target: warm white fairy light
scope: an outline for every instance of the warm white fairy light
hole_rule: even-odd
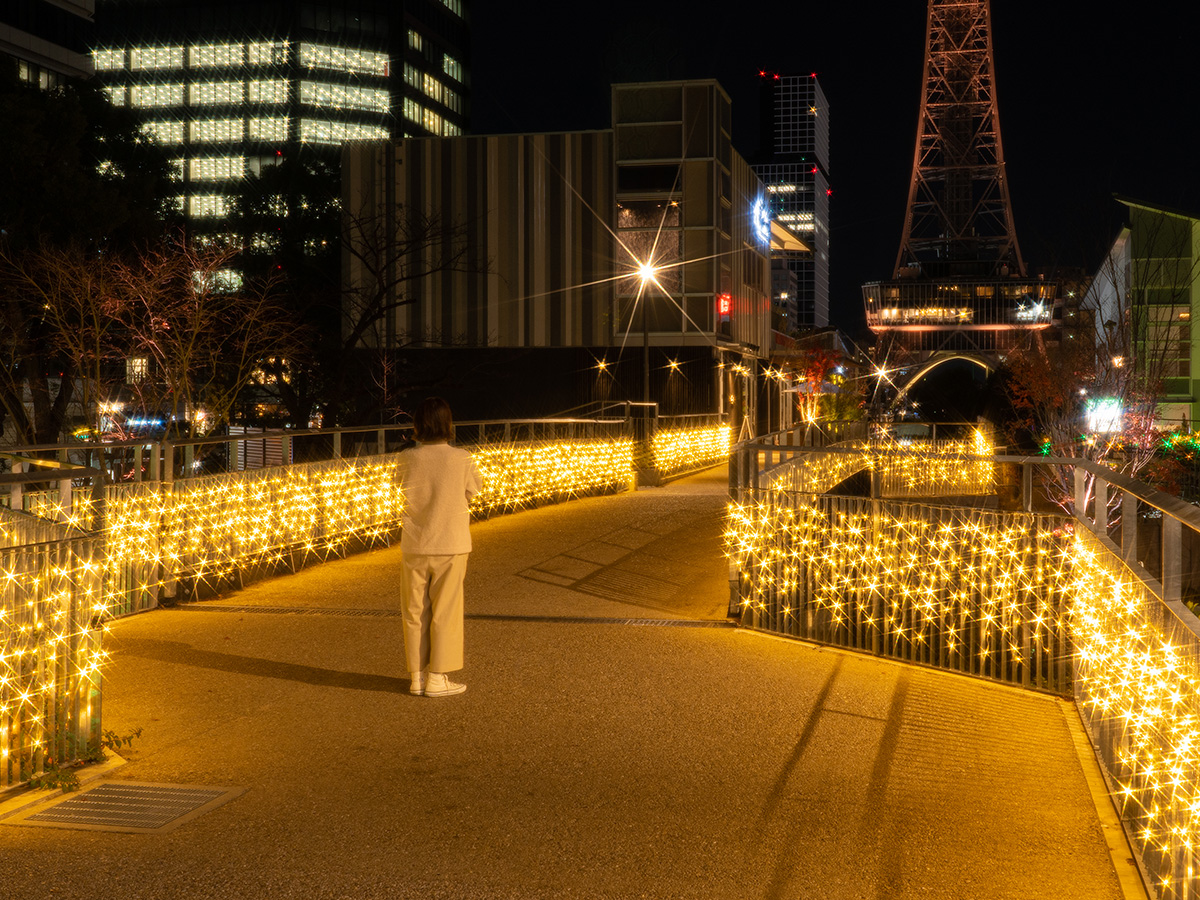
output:
[[[743,610],[754,626],[1056,691],[1067,689],[1066,665],[1069,658],[1076,697],[1101,749],[1115,788],[1115,799],[1164,898],[1194,894],[1200,845],[1200,636],[1177,620],[1188,612],[1170,610],[1096,537],[1067,518],[820,495],[854,471],[874,465],[900,473],[892,482],[925,490],[941,467],[945,446],[930,456],[936,463],[915,482],[905,475],[923,456],[911,445],[890,461],[882,451],[809,456],[767,478],[755,499],[730,506],[725,541],[741,575]],[[969,482],[951,477],[952,493],[963,493]],[[979,461],[962,458],[964,472]]]
[[[651,440],[651,451],[655,469],[662,474],[669,474],[691,470],[729,457],[732,433],[728,426],[721,425],[709,428],[691,429],[667,429],[656,431]]]
[[[67,504],[56,491],[25,494],[26,508],[48,521],[22,516],[18,525],[0,518],[0,788],[29,778],[43,766],[83,752],[99,736],[91,712],[105,659],[97,625],[108,617],[138,610],[181,579],[220,586],[241,570],[292,566],[307,557],[325,558],[355,543],[383,542],[396,534],[404,499],[393,481],[396,461],[394,455],[330,461],[181,480],[115,485],[106,489],[102,536],[79,535],[96,524],[97,510],[79,491]],[[477,447],[473,452],[485,486],[472,505],[474,514],[484,516],[626,487],[634,477],[634,443],[629,438],[508,443]],[[655,445],[656,463],[666,471],[694,466],[728,453],[728,428],[703,428],[663,432]],[[58,557],[28,547],[75,534],[73,550]],[[76,720],[60,711],[78,708]]]

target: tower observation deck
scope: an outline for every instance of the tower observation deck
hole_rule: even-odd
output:
[[[902,348],[924,359],[940,351],[971,352],[994,356],[1027,343],[1034,333],[1050,328],[1059,285],[1027,275],[1014,228],[997,110],[989,0],[929,0],[923,84],[912,172],[902,238],[892,279],[862,286],[868,325],[886,348]]]

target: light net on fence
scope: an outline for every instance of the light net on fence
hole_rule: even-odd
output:
[[[1200,646],[1195,631],[1181,625],[1181,615],[1155,596],[1093,535],[1081,531],[1075,542],[1071,572],[1071,630],[1076,642],[1076,697],[1115,784],[1115,800],[1164,899],[1194,896],[1196,873],[1200,872]]]

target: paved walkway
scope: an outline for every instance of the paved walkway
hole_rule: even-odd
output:
[[[1122,894],[1087,778],[1097,772],[1072,742],[1072,707],[1051,698],[720,626],[727,600],[726,567],[719,549],[724,474],[719,471],[652,489],[536,510],[476,524],[468,582],[466,695],[438,700],[409,697],[402,667],[400,621],[394,613],[400,551],[379,550],[256,585],[192,609],[162,610],[113,624],[104,726],[120,733],[144,731],[115,780],[244,787],[243,795],[169,833],[148,835],[0,825],[0,898],[236,898],[246,900],[353,898],[587,898],[988,898],[1120,898]]]

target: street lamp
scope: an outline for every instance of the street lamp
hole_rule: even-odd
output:
[[[648,451],[650,438],[650,375],[647,300],[646,294],[648,285],[652,283],[662,288],[657,279],[659,268],[647,260],[639,264],[637,268],[639,282],[638,300],[641,306],[641,327],[643,339],[643,437]]]

